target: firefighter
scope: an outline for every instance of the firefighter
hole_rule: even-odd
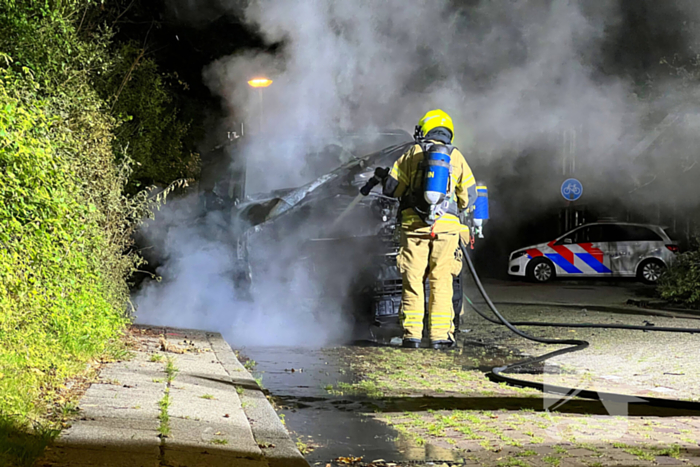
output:
[[[451,144],[454,138],[454,127],[451,117],[442,110],[432,110],[423,117],[416,128],[416,143],[396,161],[387,174],[387,169],[376,169],[383,180],[383,191],[385,195],[400,199],[401,246],[397,259],[397,265],[402,275],[403,284],[401,320],[403,328],[403,346],[409,348],[419,348],[422,338],[425,309],[424,283],[427,276],[430,288],[428,315],[431,348],[444,349],[454,346],[454,313],[462,310],[453,310],[453,276],[458,275],[462,267],[459,245],[460,235],[468,240],[469,230],[458,220],[460,212],[471,209],[477,198],[475,179],[469,166],[460,151]]]

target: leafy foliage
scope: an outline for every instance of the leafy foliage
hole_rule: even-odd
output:
[[[199,161],[198,155],[191,152],[184,146],[183,141],[187,134],[189,125],[179,119],[179,110],[175,106],[166,82],[159,72],[156,63],[145,55],[145,51],[132,43],[124,45],[120,50],[108,74],[102,76],[97,85],[102,95],[110,105],[113,113],[120,121],[116,134],[116,149],[127,149],[135,162],[134,172],[132,178],[135,187],[155,184],[167,184],[176,179],[191,179],[198,175]]]
[[[181,141],[188,127],[182,123],[154,64],[146,59],[129,80],[122,73],[136,51],[129,47],[113,47],[111,32],[104,26],[81,31],[87,11],[101,5],[95,1],[59,0],[0,0],[0,343],[0,465],[29,464],[55,432],[51,419],[65,379],[84,371],[88,362],[115,350],[129,317],[127,279],[140,260],[130,251],[132,231],[153,205],[147,191],[124,193],[131,178],[132,156],[141,160],[140,170],[148,180],[169,183],[178,175],[193,173],[197,158],[183,149]]]
[[[678,255],[675,263],[670,267],[662,278],[659,287],[660,294],[664,299],[696,308],[700,308],[700,250],[694,250]]]

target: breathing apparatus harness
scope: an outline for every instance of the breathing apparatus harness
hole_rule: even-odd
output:
[[[417,168],[413,173],[408,185],[406,194],[401,198],[399,212],[411,207],[421,219],[430,226],[434,225],[436,221],[446,214],[459,215],[458,205],[454,199],[454,187],[452,183],[452,174],[451,155],[455,148],[452,144],[435,143],[427,140],[424,135],[420,126],[416,126],[414,137],[416,143],[421,149],[424,155]]]

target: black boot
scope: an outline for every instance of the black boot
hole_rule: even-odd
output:
[[[437,341],[431,341],[431,348],[437,350],[444,350],[451,349],[455,347],[455,342],[451,340],[439,340]]]
[[[407,348],[411,348],[415,349],[420,348],[420,343],[422,342],[418,339],[406,338],[404,338],[402,343],[402,347]]]

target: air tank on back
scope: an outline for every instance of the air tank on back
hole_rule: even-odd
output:
[[[436,205],[442,202],[446,196],[450,177],[450,157],[448,149],[446,146],[436,144],[429,149],[425,157],[425,162],[427,166],[425,170],[424,189],[424,196],[426,201],[431,205]]]

